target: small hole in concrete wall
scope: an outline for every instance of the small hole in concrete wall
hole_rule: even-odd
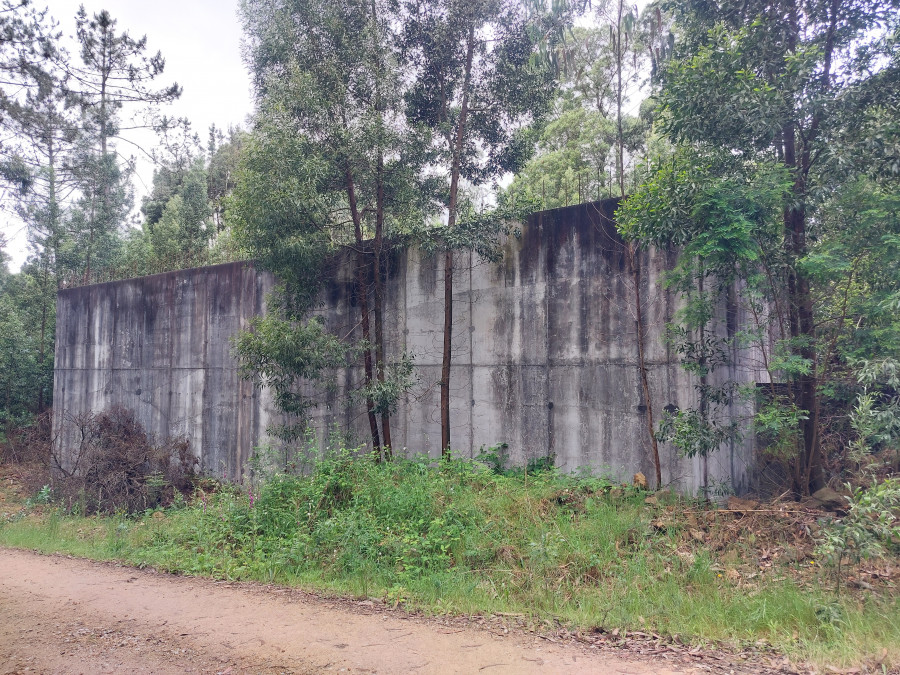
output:
[[[552,410],[554,406],[553,402],[548,402],[547,407]]]
[[[643,404],[639,404],[641,405],[636,406],[636,410],[641,413],[645,413],[647,410],[647,406]]]
[[[137,388],[134,393],[139,396],[142,394],[142,390],[141,388]]]

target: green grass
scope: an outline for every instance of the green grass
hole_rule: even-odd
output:
[[[678,514],[697,504],[667,496],[660,507],[647,507],[644,494],[594,478],[580,479],[551,473],[523,476],[495,475],[477,464],[457,460],[437,467],[424,461],[402,460],[382,465],[344,455],[321,463],[309,477],[274,475],[253,491],[252,505],[248,491],[229,485],[212,494],[198,492],[191,504],[137,517],[75,517],[47,508],[0,523],[0,545],[126,562],[186,574],[279,583],[356,596],[377,596],[432,613],[521,613],[534,620],[559,620],[574,627],[654,631],[689,639],[741,646],[763,640],[791,658],[841,666],[862,664],[888,650],[887,663],[900,664],[900,601],[892,597],[836,595],[825,571],[800,584],[792,566],[777,566],[738,586],[725,572],[728,565],[756,563],[751,548],[741,549],[748,559],[726,562],[690,537]],[[650,522],[662,512],[673,519],[670,528],[653,527]]]

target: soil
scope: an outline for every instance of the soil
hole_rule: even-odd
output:
[[[370,600],[329,599],[288,588],[190,578],[59,556],[43,556],[19,550],[0,549],[0,673],[214,673],[225,675],[240,673],[564,673],[571,675],[773,672],[765,664],[734,660],[720,653],[672,649],[619,649],[510,627],[499,617],[440,618],[420,616]]]

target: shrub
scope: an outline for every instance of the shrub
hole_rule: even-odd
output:
[[[86,513],[112,513],[120,511],[131,513],[169,504],[179,495],[190,489],[198,460],[190,451],[189,441],[179,437],[169,438],[158,444],[149,436],[130,410],[117,406],[98,414],[90,413],[69,418],[78,428],[81,440],[68,463],[53,456],[54,490],[69,508]]]
[[[839,581],[843,560],[858,564],[862,559],[882,557],[890,553],[900,552],[900,488],[900,478],[889,478],[868,488],[858,487],[848,499],[849,509],[847,516],[828,525],[823,530],[817,551],[829,562],[836,567]]]

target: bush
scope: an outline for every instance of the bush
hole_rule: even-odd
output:
[[[900,478],[889,478],[868,488],[858,487],[848,499],[849,509],[847,516],[824,527],[817,551],[831,564],[836,567],[839,581],[843,561],[847,560],[852,564],[858,564],[862,559],[883,557],[900,553]]]
[[[98,414],[91,413],[69,418],[79,428],[81,441],[70,462],[63,462],[53,456],[54,491],[67,507],[88,514],[92,513],[137,512],[172,503],[177,495],[190,490],[198,461],[190,451],[189,442],[183,438],[170,438],[159,444],[150,438],[131,410],[117,406]]]

